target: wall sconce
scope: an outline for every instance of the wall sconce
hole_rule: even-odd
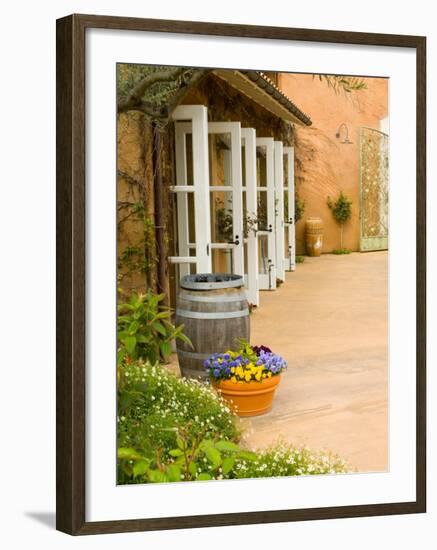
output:
[[[337,139],[340,139],[342,127],[343,128],[345,129],[345,136],[344,140],[339,143],[344,144],[353,144],[353,142],[349,140],[348,129],[347,125],[345,123],[341,123],[335,135]]]

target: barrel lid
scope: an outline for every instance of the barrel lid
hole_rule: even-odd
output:
[[[181,278],[180,284],[181,288],[197,290],[209,290],[239,287],[244,286],[244,281],[242,276],[234,274],[224,273],[206,273],[208,274],[201,273],[197,274],[191,275],[186,275]]]

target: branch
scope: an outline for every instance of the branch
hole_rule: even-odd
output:
[[[129,184],[138,186],[140,187],[144,185],[142,181],[131,176],[127,173],[119,169],[117,171],[117,176],[122,178],[126,180]]]
[[[208,69],[199,69],[185,82],[183,82],[178,91],[174,94],[168,107],[168,115],[170,115],[173,111],[180,103],[190,89],[195,85],[199,84],[203,78],[212,70]]]
[[[130,110],[140,110],[144,112],[144,107],[147,107],[147,104],[143,103],[142,99],[146,91],[147,90],[156,83],[174,81],[185,72],[187,68],[180,67],[175,69],[161,71],[157,71],[144,77],[132,90],[129,95],[118,103],[118,113]]]

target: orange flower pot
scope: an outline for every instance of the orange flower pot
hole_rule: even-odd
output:
[[[254,380],[249,382],[233,382],[229,380],[212,381],[212,384],[238,415],[244,417],[261,415],[270,412],[275,391],[280,381],[280,375],[276,375],[258,382]]]

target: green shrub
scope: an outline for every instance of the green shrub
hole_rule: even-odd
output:
[[[170,322],[171,314],[171,309],[161,304],[165,294],[153,294],[150,290],[145,294],[133,293],[127,302],[118,305],[117,331],[118,343],[118,364],[128,357],[135,360],[140,358],[153,364],[159,361],[166,361],[172,352],[171,342],[175,339],[179,339],[191,345],[190,340],[183,333],[183,325],[176,327]]]
[[[345,223],[351,218],[352,212],[352,201],[347,197],[341,191],[337,199],[334,201],[328,196],[327,200],[327,204],[332,213],[335,220],[340,226],[340,249],[343,249],[343,228]]]
[[[304,263],[305,260],[305,256],[300,255],[296,255],[295,259],[296,263],[297,264]]]
[[[162,367],[139,362],[121,365],[118,372],[118,448],[133,448],[143,459],[156,460],[157,452],[160,456],[160,461],[167,462],[171,456],[169,452],[177,447],[177,432],[183,430],[187,440],[193,440],[201,434],[202,439],[224,439],[237,442],[240,434],[237,424],[238,418],[229,408],[225,401],[209,386],[195,380],[179,379]],[[127,482],[122,471],[119,483]]]
[[[234,478],[247,478],[270,477],[346,473],[347,469],[346,463],[335,454],[323,452],[315,452],[308,448],[303,446],[299,447],[294,447],[284,442],[280,442],[266,450],[258,452],[255,460],[237,459],[234,467],[229,477]]]
[[[202,432],[196,436],[190,435],[188,428],[179,428],[174,430],[176,437],[176,447],[168,452],[169,457],[166,463],[159,452],[154,458],[148,458],[132,448],[118,448],[119,468],[121,475],[133,482],[139,483],[156,482],[196,481],[204,481],[214,479],[223,479],[231,472],[237,460],[252,461],[256,459],[256,454],[245,450],[232,441],[221,439],[211,439],[205,438]]]

